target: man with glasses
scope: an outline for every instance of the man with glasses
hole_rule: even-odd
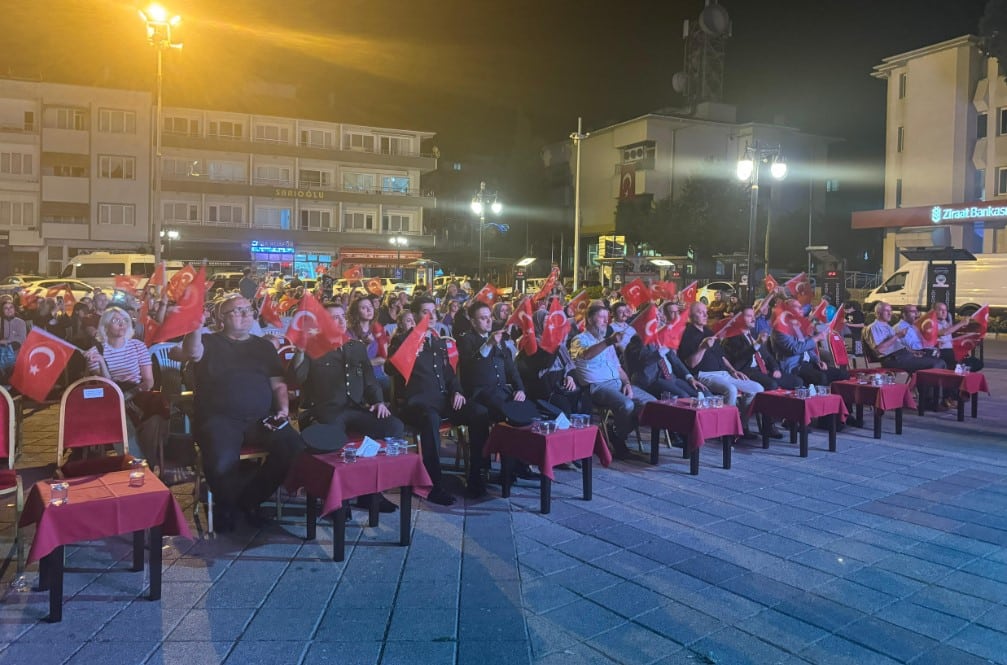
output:
[[[213,333],[194,332],[186,335],[180,348],[173,354],[176,359],[195,363],[195,378],[193,431],[202,453],[207,481],[215,495],[215,518],[218,531],[233,530],[236,513],[242,512],[254,527],[262,524],[257,507],[279,487],[295,457],[305,447],[301,436],[288,424],[288,396],[282,368],[274,347],[266,340],[249,334],[256,314],[249,301],[237,293],[218,303],[217,318],[222,326],[220,331]],[[263,464],[246,467],[239,463],[240,450],[247,445],[270,452]]]

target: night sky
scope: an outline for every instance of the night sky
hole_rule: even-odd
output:
[[[179,0],[163,3],[184,17],[184,50],[167,54],[165,104],[214,107],[435,131],[443,156],[450,159],[509,153],[517,143],[541,144],[563,139],[584,115],[586,130],[683,102],[671,89],[671,78],[682,64],[682,19],[698,17],[702,0],[502,0],[359,0],[213,1]],[[804,130],[844,138],[839,156],[879,165],[883,156],[884,84],[868,75],[883,57],[976,31],[985,0],[723,0],[733,22],[734,37],[728,42],[725,100],[740,106],[739,120],[771,121],[775,115]],[[152,87],[154,55],[145,42],[135,3],[104,0],[53,0],[26,2],[5,1],[0,72],[55,81],[127,87]],[[249,97],[270,89],[280,98]]]

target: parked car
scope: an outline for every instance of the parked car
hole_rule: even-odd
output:
[[[993,316],[1003,315],[1007,310],[1007,256],[1000,254],[978,254],[975,261],[960,261],[956,263],[955,288],[955,303],[959,315],[970,315],[987,303]],[[909,261],[904,263],[878,287],[864,297],[864,312],[870,312],[879,301],[885,301],[896,309],[909,305],[917,305],[920,309],[927,308],[928,263],[924,261]],[[939,274],[935,281],[940,281],[944,276]]]
[[[699,289],[697,293],[697,301],[706,304],[714,300],[714,292],[719,291],[724,292],[725,296],[738,293],[736,287],[732,282],[718,281],[714,281],[707,284]]]
[[[243,276],[243,272],[221,272],[210,275],[210,281],[209,292],[212,293],[218,288],[222,288],[227,292],[236,291],[239,287],[239,283]]]
[[[85,296],[91,296],[95,287],[79,280],[56,278],[44,278],[24,285],[24,289],[30,292],[40,288],[44,290],[62,285],[68,285],[75,299],[78,300]]]
[[[43,279],[43,277],[38,275],[24,274],[15,274],[7,277],[0,281],[0,294],[12,294],[15,288],[24,286],[27,284]]]

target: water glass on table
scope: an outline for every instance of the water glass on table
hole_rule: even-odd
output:
[[[50,483],[50,494],[49,505],[54,506],[62,506],[69,502],[69,483],[63,481]]]
[[[141,487],[145,484],[145,479],[147,463],[145,459],[134,459],[130,461],[129,486],[134,487]]]

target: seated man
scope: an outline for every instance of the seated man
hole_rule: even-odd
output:
[[[907,305],[903,307],[901,320],[892,328],[897,333],[906,330],[902,339],[903,344],[912,351],[921,352],[925,355],[936,357],[940,356],[939,350],[934,347],[926,347],[916,324],[919,318],[919,308],[915,305]]]
[[[224,299],[218,306],[217,319],[222,322],[222,329],[215,333],[194,332],[186,335],[180,348],[173,353],[174,360],[195,362],[195,379],[193,433],[202,453],[206,478],[215,496],[215,518],[218,531],[233,530],[236,510],[243,512],[254,526],[262,522],[256,511],[260,503],[274,493],[284,479],[293,460],[305,445],[297,431],[288,424],[288,394],[277,352],[269,342],[249,334],[255,312],[248,300],[236,294]],[[270,453],[262,464],[244,466],[239,463],[239,453],[244,446],[253,446],[265,449]]]
[[[617,332],[605,337],[609,321],[609,310],[602,303],[594,303],[588,309],[585,321],[585,331],[574,337],[570,346],[571,356],[575,363],[577,382],[587,389],[593,406],[611,409],[614,415],[614,430],[610,434],[614,457],[621,460],[632,459],[633,455],[626,445],[626,439],[634,427],[639,408],[655,398],[642,389],[634,388],[619,362],[615,347],[621,340],[623,333]]]
[[[882,366],[886,368],[899,369],[910,373],[922,369],[945,369],[945,361],[921,351],[914,351],[905,344],[904,340],[908,334],[908,327],[896,331],[890,324],[893,306],[881,300],[875,307],[876,320],[863,331],[864,340],[879,358]]]
[[[450,506],[456,500],[443,489],[440,459],[440,430],[442,418],[446,418],[456,425],[467,425],[469,434],[470,464],[466,494],[474,499],[485,495],[485,485],[480,473],[483,447],[488,437],[490,419],[488,411],[478,403],[468,402],[462,393],[462,386],[448,358],[448,352],[444,340],[428,332],[416,359],[409,382],[403,384],[402,377],[390,362],[387,366],[397,382],[396,386],[399,414],[403,421],[419,433],[424,464],[434,486],[428,498],[432,502]],[[411,311],[417,320],[428,314],[432,325],[436,320],[436,305],[433,299],[421,295],[411,302]],[[406,337],[406,331],[402,330],[391,341],[389,357],[393,355]]]
[[[690,372],[675,352],[657,344],[644,344],[639,335],[635,335],[628,344],[625,355],[626,367],[633,385],[641,388],[656,397],[666,392],[677,397],[695,397],[705,388]]]
[[[826,328],[810,336],[805,335],[799,321],[792,318],[790,332],[785,333],[775,327],[772,333],[772,345],[781,369],[784,374],[796,375],[806,385],[829,385],[832,381],[848,379],[849,375],[847,370],[827,365],[821,358],[818,351],[818,343],[825,340],[828,333]],[[788,301],[788,309],[795,312],[797,307],[796,301]]]
[[[756,333],[756,314],[754,308],[744,308],[743,315],[747,330],[744,334],[726,339],[723,343],[725,354],[732,365],[751,379],[761,384],[766,391],[781,388],[792,390],[803,386],[804,382],[795,374],[782,372],[778,362],[769,349],[767,342],[770,336],[768,332]]]
[[[617,342],[616,347],[619,353],[624,353],[630,342],[636,334],[636,330],[629,322],[630,317],[632,312],[630,306],[624,302],[616,302],[611,309],[611,320],[609,326],[610,332],[618,333],[622,333],[620,340]]]
[[[763,391],[763,387],[735,368],[725,356],[723,348],[707,324],[707,306],[700,302],[691,304],[689,311],[689,322],[683,334],[678,354],[685,364],[710,391],[725,396],[725,403],[738,407],[740,413],[745,414],[755,394]],[[744,438],[755,438],[748,428],[747,419],[743,418],[744,430]]]
[[[306,407],[305,423],[302,427],[302,436],[310,449],[327,452],[337,450],[345,446],[348,432],[379,439],[403,436],[404,424],[392,415],[384,401],[381,387],[378,383],[364,344],[357,339],[348,339],[340,348],[333,350],[316,360],[300,351],[296,354],[293,364],[293,377],[302,388],[304,403]],[[344,329],[346,325],[344,309],[341,304],[327,304],[326,309],[333,320]],[[380,504],[381,512],[394,512],[396,505],[383,498]],[[360,497],[356,503],[361,507],[367,507],[367,497]]]

